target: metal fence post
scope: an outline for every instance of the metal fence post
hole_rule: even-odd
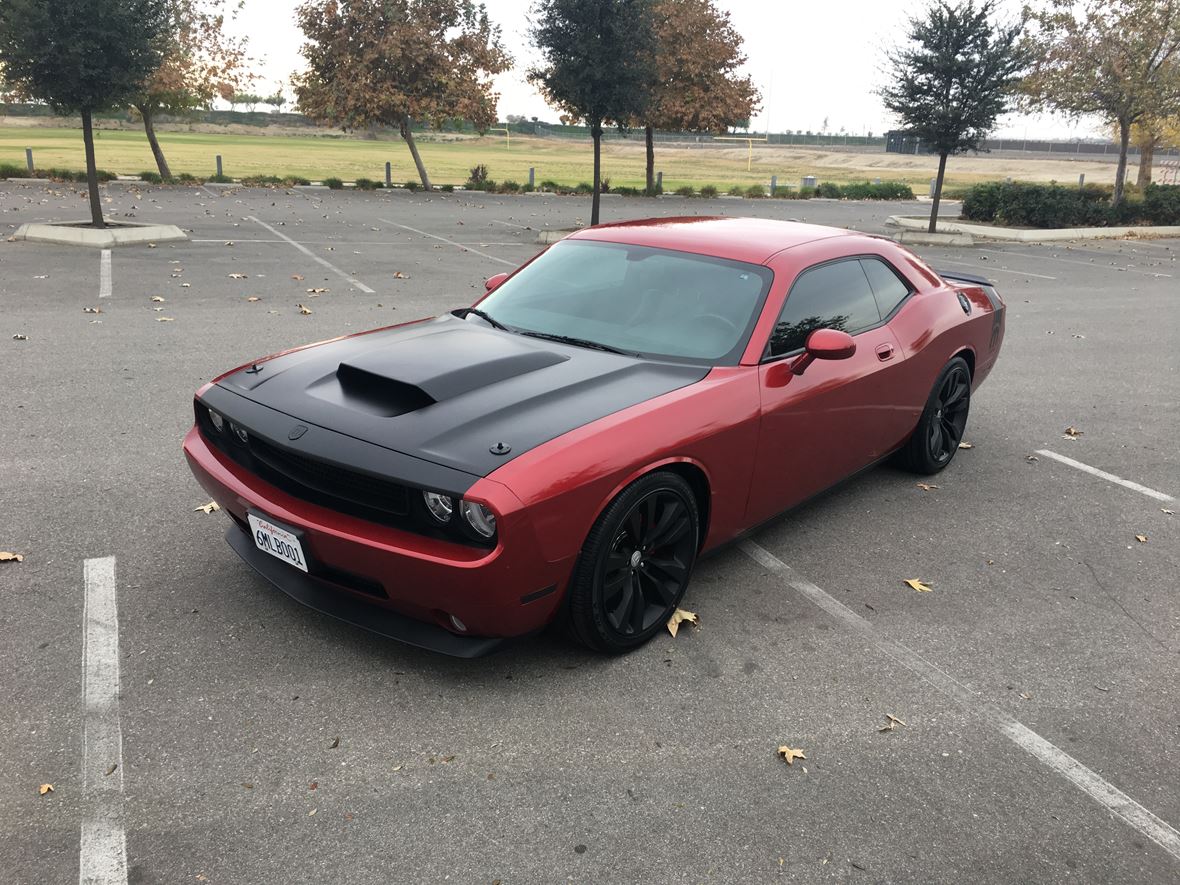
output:
[[[29,173],[34,173],[34,166],[33,153],[31,148],[26,148],[26,157],[27,169]]]
[[[663,174],[661,170],[656,173],[656,188],[657,192],[662,191],[663,183]]]
[[[1078,183],[1079,188],[1084,187],[1085,179],[1085,174],[1079,174]]]
[[[770,183],[770,195],[773,196],[775,195],[777,188],[777,176],[772,175]]]
[[[937,183],[937,179],[933,177],[930,181],[929,190],[929,195],[933,196],[935,192]]]
[[[385,184],[386,188],[392,188],[392,164],[388,160],[385,164]]]
[[[216,155],[216,174],[218,178],[223,177],[223,164],[221,155]]]
[[[528,183],[530,188],[535,188],[535,167],[529,167],[529,179]]]

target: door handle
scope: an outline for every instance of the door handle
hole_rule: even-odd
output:
[[[892,358],[894,353],[894,349],[893,344],[885,343],[877,346],[876,349],[876,353],[880,361],[886,361]]]

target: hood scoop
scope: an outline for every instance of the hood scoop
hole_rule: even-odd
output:
[[[311,384],[307,393],[321,399],[381,417],[393,417],[415,411],[515,377],[567,361],[570,356],[535,346],[513,335],[474,327],[455,327],[449,324],[433,333],[388,343],[350,357],[339,364],[337,370]]]

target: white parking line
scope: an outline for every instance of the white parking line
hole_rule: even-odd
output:
[[[124,885],[127,881],[126,842],[123,818],[123,784],[122,743],[119,702],[119,647],[115,558],[111,556],[84,560],[83,724],[82,803],[79,878],[80,885]]]
[[[982,271],[1006,273],[1019,276],[1034,277],[1040,279],[1053,280],[1057,280],[1056,277],[1025,271],[1020,271],[990,266],[984,266],[978,262],[968,262],[958,261],[942,258],[933,260],[933,264],[955,264],[960,266],[977,268]]]
[[[1142,270],[1133,267],[1113,266],[1090,261],[1082,261],[1044,255],[1037,255],[999,250],[988,250],[994,255],[1003,255],[1036,260],[1051,261],[1111,271],[1132,273],[1154,277],[1172,278],[1172,274]]]
[[[496,262],[512,267],[516,267],[519,263],[497,257],[446,238],[432,234],[401,224],[387,220],[380,217],[378,220],[384,223],[393,225],[423,236],[437,240]]]
[[[112,263],[112,254],[110,249],[102,249],[100,257],[100,276],[99,297],[102,298],[110,297],[112,290],[111,269]]]
[[[1050,458],[1073,468],[1116,484],[1163,502],[1171,502],[1176,500],[1173,496],[1150,488],[1099,469],[1046,449],[1037,450],[1037,454]]]
[[[490,223],[523,230],[527,230],[530,229],[526,226],[510,222],[492,219]]]
[[[742,549],[751,559],[772,572],[786,575],[786,583],[804,598],[840,621],[847,627],[954,701],[982,728],[994,729],[1142,834],[1156,843],[1175,859],[1180,860],[1180,832],[1148,810],[1072,757],[1003,711],[909,648],[882,635],[873,625],[817,586],[806,581],[790,579],[792,569],[751,539],[740,543]]]
[[[305,246],[282,233],[254,216],[248,216],[249,220],[253,221],[283,241],[293,246],[321,265],[334,273],[354,287],[367,294],[374,294],[375,290],[362,283],[321,257],[317,255]]]

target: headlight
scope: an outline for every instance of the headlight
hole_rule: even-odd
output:
[[[453,500],[450,496],[431,491],[424,490],[422,494],[426,508],[430,515],[441,524],[449,523],[453,514],[454,504]]]
[[[494,513],[489,509],[481,504],[464,500],[461,504],[461,511],[468,525],[482,538],[490,538],[496,533],[496,519]]]
[[[248,433],[244,428],[231,421],[228,424],[233,432],[242,443],[248,443]]]
[[[219,433],[223,431],[224,425],[224,420],[222,416],[212,409],[208,409],[208,414],[211,422],[215,430]]]

